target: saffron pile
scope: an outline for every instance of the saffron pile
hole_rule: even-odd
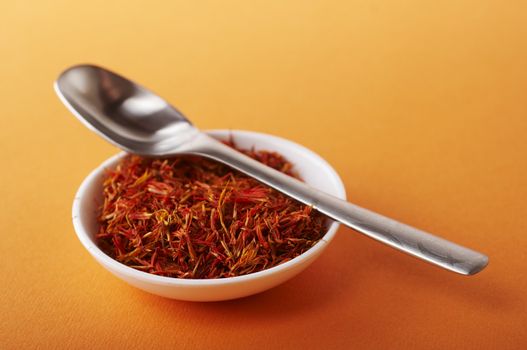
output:
[[[120,262],[135,269],[157,275],[179,278],[198,279],[223,278],[243,275],[273,267],[290,260],[303,253],[319,241],[326,231],[326,218],[316,211],[221,163],[196,156],[183,156],[161,159],[150,159],[127,154],[114,169],[108,170],[103,185],[103,204],[99,215],[100,227],[97,236],[98,244],[105,253]],[[276,152],[240,150],[254,159],[296,178],[291,164]],[[230,146],[236,148],[231,141]]]

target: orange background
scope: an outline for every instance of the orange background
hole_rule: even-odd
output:
[[[0,176],[0,347],[123,348],[160,347],[213,348],[518,349],[527,347],[527,140],[527,7],[524,1],[324,1],[148,1],[13,1],[0,4],[1,171]],[[261,131],[285,137],[311,148],[332,163],[344,179],[351,201],[487,253],[491,264],[480,275],[464,277],[421,263],[343,227],[325,254],[303,274],[273,290],[240,300],[215,303],[187,303],[160,298],[132,288],[106,272],[85,251],[75,237],[69,213],[75,191],[89,171],[118,151],[81,125],[59,104],[51,85],[62,69],[81,61],[105,65],[144,84],[174,103],[202,129],[231,128]]]

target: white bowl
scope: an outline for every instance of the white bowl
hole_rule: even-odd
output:
[[[165,297],[190,301],[218,301],[238,298],[262,292],[288,280],[303,270],[318,257],[334,237],[339,225],[336,221],[330,224],[327,232],[317,244],[301,255],[287,262],[265,270],[237,277],[214,279],[181,279],[154,275],[131,268],[106,255],[96,244],[95,235],[98,229],[97,211],[102,199],[102,181],[105,169],[114,167],[125,153],[120,153],[104,162],[87,176],[79,188],[73,203],[73,224],[78,238],[91,255],[104,267],[116,276],[130,284],[145,291]],[[304,181],[314,187],[345,200],[345,191],[343,183],[333,168],[317,154],[295,143],[278,137],[254,132],[231,130],[213,130],[206,133],[216,138],[225,140],[232,134],[238,147],[275,151],[281,154],[292,163]]]

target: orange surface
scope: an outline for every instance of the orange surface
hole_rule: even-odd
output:
[[[153,2],[107,1],[74,2],[62,1],[11,1],[0,4],[0,94],[2,101],[0,196],[0,347],[4,349],[35,348],[143,348],[151,346],[180,348],[493,349],[527,348],[527,210],[527,7],[525,2],[477,1],[295,1],[271,3],[267,1],[175,1]],[[236,301],[206,304],[179,302],[150,295],[122,283],[94,262],[76,239],[69,215],[74,192],[90,170],[117,151],[72,118],[53,93],[52,82],[63,68],[82,61],[106,65],[149,86],[174,103],[201,128],[234,128],[262,131],[292,139],[316,151],[334,165],[344,179],[351,201],[485,252],[491,257],[488,269],[470,279],[421,263],[343,228],[330,248],[313,266],[293,280],[266,293]]]

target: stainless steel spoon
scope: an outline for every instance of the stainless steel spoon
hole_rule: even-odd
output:
[[[55,84],[55,89],[60,99],[81,122],[111,143],[129,152],[146,156],[170,156],[178,154],[192,154],[204,156],[224,163],[307,205],[312,206],[329,217],[342,223],[370,237],[409,254],[449,270],[466,275],[472,275],[482,270],[488,263],[488,256],[383,216],[317,190],[295,179],[264,165],[236,151],[201,132],[180,112],[155,94],[127,79],[103,68],[91,65],[78,65],[68,69],[61,74]]]

